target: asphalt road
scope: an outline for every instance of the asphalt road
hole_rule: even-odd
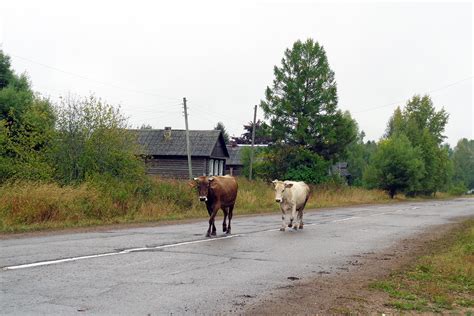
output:
[[[296,277],[304,280],[328,273],[333,274],[348,267],[348,263],[354,255],[381,250],[432,226],[451,222],[467,216],[474,216],[474,199],[457,199],[457,200],[354,207],[305,212],[305,230],[279,232],[281,214],[275,212],[272,216],[234,217],[231,237],[221,235],[211,239],[203,237],[208,225],[204,219],[196,223],[87,233],[66,234],[28,238],[0,240],[0,314],[82,314],[144,315],[196,313],[207,314],[238,312],[247,303],[254,302],[274,289],[288,286],[292,281],[288,277]]]

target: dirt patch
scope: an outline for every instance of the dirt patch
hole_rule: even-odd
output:
[[[458,228],[460,224],[455,223],[433,227],[414,237],[402,240],[396,245],[383,251],[375,253],[366,253],[355,256],[339,269],[335,275],[322,271],[319,276],[309,281],[301,281],[295,280],[290,287],[274,290],[271,294],[261,298],[255,303],[246,306],[244,313],[260,315],[305,314],[318,315],[379,314],[400,314],[396,309],[383,305],[389,301],[388,294],[370,289],[369,284],[388,275],[392,272],[403,268],[413,262],[420,256],[430,253],[435,242]]]

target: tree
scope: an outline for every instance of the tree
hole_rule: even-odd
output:
[[[225,127],[223,123],[222,122],[218,122],[216,126],[215,125],[214,130],[219,130],[221,131],[224,138],[225,143],[228,144],[230,139]]]
[[[273,147],[260,148],[255,162],[254,167],[256,177],[262,178],[267,180],[282,179],[290,179],[296,181],[304,181],[308,183],[323,183],[328,177],[328,170],[330,163],[322,157],[308,149],[301,146],[277,145]],[[247,166],[244,159],[244,168]]]
[[[443,134],[450,115],[443,109],[436,111],[431,98],[427,95],[422,96],[416,95],[406,103],[407,104],[402,112],[398,107],[389,122],[386,135],[388,137],[398,132],[404,132],[408,137],[414,146],[417,146],[422,140],[423,131],[426,130],[433,136],[438,146],[441,145],[442,141],[447,137]]]
[[[263,121],[257,120],[255,124],[255,144],[267,144],[272,141],[270,127]],[[243,125],[245,132],[239,137],[233,137],[237,144],[251,144],[252,139],[253,121]]]
[[[0,49],[0,89],[3,89],[8,86],[11,82],[15,80],[15,75],[12,69],[11,68],[10,58],[8,55],[4,54],[3,50]]]
[[[469,140],[465,138],[459,140],[454,150],[452,158],[453,163],[454,167],[454,172],[453,179],[456,184],[461,184],[470,189],[474,188],[474,140]]]
[[[420,157],[424,161],[425,170],[421,182],[420,189],[409,193],[413,195],[420,194],[431,195],[446,187],[451,176],[452,168],[449,158],[448,152],[442,145],[442,141],[446,138],[444,132],[449,116],[447,112],[443,109],[436,111],[431,98],[427,95],[423,96],[415,95],[407,103],[403,111],[399,108],[396,109],[388,124],[385,137],[389,138],[398,134],[405,134],[413,146],[419,149]]]
[[[120,109],[107,104],[93,96],[80,99],[71,97],[63,98],[57,110],[58,115],[57,126],[58,135],[56,145],[54,149],[54,160],[56,168],[56,178],[63,183],[76,183],[84,181],[87,177],[106,176],[127,180],[131,180],[141,177],[144,172],[143,162],[137,156],[139,149],[133,134],[127,131],[128,126],[126,118],[120,113]]]
[[[371,163],[364,173],[364,181],[369,188],[380,188],[387,191],[391,198],[395,196],[397,192],[413,192],[420,189],[420,184],[424,171],[424,164],[420,157],[419,149],[413,147],[407,137],[403,134],[394,134],[390,138],[380,141]]]
[[[143,124],[138,128],[141,129],[153,129],[152,125],[148,124]]]
[[[276,141],[294,146],[302,146],[320,155],[326,159],[335,159],[344,151],[345,147],[355,139],[356,135],[352,125],[352,120],[337,109],[337,91],[334,73],[330,68],[325,50],[318,42],[309,39],[305,42],[298,41],[294,43],[292,48],[285,51],[280,67],[274,66],[274,75],[273,86],[266,89],[265,100],[261,101],[260,105],[264,112],[266,118],[270,120],[272,138]]]
[[[365,170],[369,164],[374,153],[376,149],[377,144],[372,141],[364,142],[365,133],[361,131],[353,142],[347,146],[345,159],[348,164],[348,170],[351,175],[352,179],[352,184],[358,186],[363,185],[363,175]]]
[[[48,155],[52,139],[54,135],[54,111],[48,99],[35,95],[25,74],[18,76],[10,67],[9,57],[0,50],[0,168],[0,182],[11,178],[34,179],[50,179],[53,170],[48,162]]]

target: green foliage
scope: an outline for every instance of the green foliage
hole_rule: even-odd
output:
[[[10,68],[9,58],[0,51],[0,107],[0,182],[10,179],[46,180],[52,177],[52,169],[48,163],[49,147],[54,134],[54,115],[52,107],[49,101],[33,93],[25,75],[17,76]]]
[[[0,90],[5,88],[9,86],[12,82],[16,80],[16,76],[12,70],[11,67],[10,58],[8,55],[4,54],[3,50],[0,49]]]
[[[265,101],[262,100],[260,105],[270,122],[272,137],[275,141],[293,146],[303,146],[318,154],[328,160],[336,158],[343,153],[346,146],[354,140],[356,136],[354,122],[348,113],[344,114],[337,108],[337,90],[334,72],[330,69],[325,50],[318,42],[309,39],[305,42],[296,41],[291,49],[286,50],[280,67],[274,66],[274,79],[272,88],[267,87]]]
[[[443,135],[449,116],[444,109],[436,111],[429,95],[421,96],[416,95],[406,103],[407,104],[403,112],[399,107],[395,110],[393,115],[390,119],[387,127],[386,138],[390,138],[401,134],[406,135],[412,146],[418,150],[424,165],[424,172],[420,181],[420,185],[413,188],[413,191],[407,193],[411,195],[430,195],[434,194],[438,191],[448,188],[452,175],[453,169],[451,161],[449,159],[449,149],[440,143],[447,137]]]
[[[461,184],[465,187],[469,189],[474,189],[474,140],[469,140],[465,138],[459,140],[454,150],[452,157],[454,172],[453,179],[455,183]]]
[[[364,171],[364,181],[369,188],[380,188],[387,191],[392,198],[398,192],[413,192],[420,189],[420,182],[424,173],[424,164],[420,157],[420,153],[419,149],[413,147],[408,139],[403,133],[399,135],[393,135],[391,138],[381,141],[375,153],[371,165]]]
[[[370,285],[371,289],[385,291],[390,297],[389,305],[401,310],[418,310],[433,313],[441,313],[445,310],[457,309],[461,307],[474,307],[474,302],[471,298],[474,290],[474,270],[472,264],[474,245],[474,221],[468,220],[444,237],[425,245],[428,254],[419,258],[414,262],[400,270],[393,273],[385,279],[374,282]]]
[[[387,129],[387,138],[394,134],[402,132],[406,134],[414,146],[419,145],[422,141],[423,130],[427,130],[429,134],[433,136],[439,146],[446,137],[443,135],[449,116],[449,114],[443,109],[436,111],[431,99],[428,95],[422,96],[416,95],[408,101],[403,111],[397,108],[389,122]]]
[[[221,131],[224,138],[225,143],[228,144],[230,140],[230,138],[226,129],[223,123],[222,122],[218,122],[216,126],[215,125],[214,130],[219,130]]]
[[[57,108],[58,117],[57,122],[57,137],[53,153],[53,158],[56,168],[56,179],[63,183],[75,183],[84,181],[89,176],[98,175],[107,175],[121,179],[135,179],[144,175],[144,168],[143,163],[136,155],[139,151],[133,135],[126,130],[127,126],[126,118],[114,107],[105,103],[93,96],[81,99],[75,99],[71,97],[62,100],[61,106]]]
[[[255,124],[255,144],[267,144],[272,141],[271,134],[270,126],[261,120],[257,120]],[[237,144],[251,144],[252,139],[253,121],[243,125],[245,132],[239,137],[233,137]]]
[[[308,183],[321,183],[328,179],[328,170],[330,163],[320,156],[312,151],[301,146],[297,147],[291,146],[283,146],[274,146],[263,149],[257,156],[254,167],[256,176],[266,180],[283,179],[290,179],[296,181],[304,181]]]
[[[363,184],[363,174],[365,170],[369,164],[377,146],[376,142],[370,141],[364,143],[365,134],[362,130],[359,134],[358,132],[356,139],[352,142],[346,147],[346,153],[344,158],[348,165],[348,169],[351,176],[351,185],[362,186]]]

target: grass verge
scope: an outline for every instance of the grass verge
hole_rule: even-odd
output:
[[[197,199],[197,194],[189,185],[187,181],[167,180],[151,177],[146,177],[139,181],[132,182],[122,181],[112,178],[91,179],[85,183],[75,186],[61,186],[55,183],[18,182],[0,186],[0,233],[19,232],[126,223],[142,223],[169,220],[204,218],[208,216],[204,204]],[[354,187],[331,185],[312,186],[312,194],[306,209],[362,204],[389,203],[394,201],[389,199],[387,194],[379,190],[370,190]],[[274,212],[279,214],[279,207],[274,201],[274,192],[271,185],[262,181],[249,181],[244,178],[238,178],[239,190],[234,214],[238,215]],[[396,201],[406,200],[404,196],[398,195]]]
[[[474,220],[468,220],[455,232],[431,244],[429,254],[421,257],[404,269],[391,274],[388,278],[374,282],[370,285],[371,289],[382,291],[388,294],[390,299],[385,304],[400,311],[415,311],[437,313],[456,310],[463,310],[474,307]]]

